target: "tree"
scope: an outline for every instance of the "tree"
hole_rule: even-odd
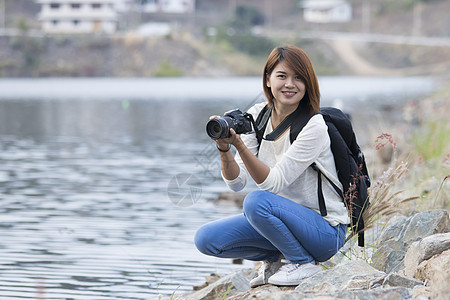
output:
[[[246,5],[240,5],[236,7],[234,19],[232,20],[231,25],[236,31],[248,31],[254,26],[260,25],[264,24],[264,15],[256,8],[252,6]]]

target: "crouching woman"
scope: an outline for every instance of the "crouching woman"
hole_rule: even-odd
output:
[[[263,262],[257,276],[249,283],[254,287],[268,283],[276,285],[298,285],[303,279],[320,271],[319,263],[330,259],[343,245],[349,220],[347,210],[342,200],[327,180],[322,180],[322,188],[328,214],[322,218],[319,210],[317,190],[317,173],[309,166],[314,162],[320,170],[338,186],[342,187],[338,179],[326,125],[320,112],[320,95],[317,78],[311,62],[305,52],[298,47],[288,46],[273,49],[266,62],[263,74],[263,87],[268,102],[256,104],[248,111],[255,120],[264,106],[271,107],[271,113],[263,137],[277,128],[283,120],[298,109],[304,110],[313,115],[292,144],[289,137],[289,128],[279,137],[273,141],[264,139],[259,143],[255,133],[238,135],[231,129],[231,137],[215,140],[221,160],[222,177],[231,190],[238,191],[244,188],[250,176],[254,181],[259,189],[248,194],[244,200],[243,213],[208,223],[199,228],[195,236],[195,243],[198,250],[207,255],[224,258],[239,258]],[[232,145],[237,150],[234,157],[230,150]]]

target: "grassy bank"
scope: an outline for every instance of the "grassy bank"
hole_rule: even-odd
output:
[[[364,249],[354,250],[358,248],[352,246],[353,250],[345,254],[350,258],[359,257],[372,264],[372,255],[377,251],[378,243],[377,239],[390,218],[395,215],[404,215],[409,216],[415,213],[435,209],[450,209],[450,122],[448,117],[450,113],[450,88],[447,87],[423,99],[415,100],[408,103],[401,110],[403,122],[391,132],[380,133],[373,143],[375,149],[374,156],[369,158],[377,168],[372,175],[372,185],[370,189],[370,207],[366,212],[364,216],[366,228],[369,232],[369,242]],[[352,238],[351,245],[356,245],[356,238]]]
[[[393,144],[395,141],[383,141],[388,147],[392,147],[393,151],[393,155],[392,164],[398,164],[403,161],[407,163],[409,172],[405,174],[405,178],[398,185],[411,194],[419,197],[418,201],[415,201],[412,207],[408,205],[414,212],[440,208],[449,209],[450,187],[447,182],[450,172],[450,122],[448,117],[450,114],[450,88],[447,87],[424,99],[410,102],[404,107],[402,112],[404,121],[404,126],[407,130],[403,131],[404,137],[398,146]],[[402,153],[395,151],[400,147],[404,149]]]
[[[415,210],[420,211],[438,208],[450,209],[450,186],[447,179],[450,175],[450,123],[449,119],[450,111],[450,87],[440,91],[424,100],[412,103],[404,109],[404,113],[409,126],[413,129],[409,138],[411,150],[405,159],[409,161],[411,166],[410,183],[410,189],[420,196],[420,201],[416,202]]]

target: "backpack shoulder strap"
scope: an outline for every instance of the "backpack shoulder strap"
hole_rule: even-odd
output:
[[[350,171],[345,168],[348,166],[348,150],[350,152],[359,167],[361,167],[362,174],[366,176],[366,183],[369,188],[370,184],[370,181],[364,156],[357,142],[349,116],[337,108],[329,107],[323,107],[321,111],[327,125],[331,141],[331,146],[334,156],[340,158],[341,156],[344,161],[341,162],[339,158],[336,162],[337,165],[342,164],[344,169],[341,173],[345,178],[339,178],[341,182],[350,182],[351,178],[342,174],[350,174]],[[339,165],[339,170],[342,170]],[[347,185],[343,188],[346,189]]]
[[[322,190],[322,174],[332,186],[338,195],[343,199],[344,199],[343,193],[337,185],[332,182],[329,178],[322,173],[315,163],[312,163],[311,166],[313,170],[317,172],[317,193],[319,205],[319,209],[322,216],[327,216],[327,211],[325,201]],[[291,143],[294,142],[298,135],[314,114],[305,113],[297,119],[291,127]],[[324,118],[326,124],[329,126],[326,116],[326,112],[324,113],[321,108],[321,113]],[[331,135],[329,131],[330,138],[331,140]],[[330,128],[327,129],[330,131]]]
[[[359,149],[350,119],[348,115],[343,112],[339,109],[331,107],[324,107],[320,109],[327,124],[332,123],[355,158],[358,156]]]
[[[292,122],[290,130],[290,140],[291,144],[294,142],[298,135],[314,114],[309,113],[309,108],[303,103],[301,103],[305,101],[301,101],[299,106],[297,115],[295,120]]]

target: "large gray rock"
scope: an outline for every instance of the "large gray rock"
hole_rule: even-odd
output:
[[[271,285],[264,285],[250,290],[242,293],[236,294],[226,299],[229,300],[242,300],[247,299],[258,300],[262,300],[279,299],[285,295],[289,291],[294,289],[294,287],[286,288],[288,287],[279,287]],[[301,299],[300,297],[295,299]]]
[[[450,224],[448,212],[445,210],[431,210],[416,214],[410,217],[395,217],[390,220],[386,226],[379,239],[379,248],[372,258],[375,267],[387,273],[394,271],[398,271],[404,268],[403,260],[408,249],[411,244],[428,236],[438,233],[450,232]]]
[[[417,268],[414,277],[427,283],[427,287],[417,288],[416,286],[413,290],[413,299],[421,300],[434,299],[450,299],[450,249],[434,256],[427,260],[422,261]]]
[[[352,299],[363,300],[402,300],[411,299],[412,293],[410,289],[403,287],[390,287],[386,288],[380,288],[368,290],[345,290],[329,295],[324,295],[321,297],[329,297],[325,298],[318,297],[313,299],[344,299],[348,300]],[[291,300],[288,298],[280,298],[280,300]],[[293,300],[297,298],[291,298]]]
[[[404,276],[401,275],[396,273],[390,273],[383,281],[383,286],[389,286],[393,287],[397,286],[409,288],[413,288],[417,286],[423,286],[424,284],[422,281]]]
[[[256,271],[250,268],[236,271],[228,275],[223,277],[204,288],[196,292],[183,296],[183,299],[188,300],[211,300],[222,299],[226,296],[230,296],[250,289],[249,281],[256,276]]]
[[[412,298],[412,290],[404,287],[391,287],[363,290],[344,290],[331,293],[319,293],[313,294],[303,293],[300,291],[284,290],[270,285],[258,288],[226,298],[228,300],[299,300],[303,299],[326,300],[346,300],[350,299],[367,300],[404,300]]]
[[[404,261],[405,268],[404,270],[404,274],[409,277],[414,277],[418,267],[423,261],[427,260],[436,255],[440,254],[445,251],[450,249],[450,232],[447,233],[437,234],[426,237],[420,241],[414,242],[407,251]]]
[[[311,277],[306,279],[296,287],[295,291],[300,291],[303,293],[315,293],[326,294],[349,289],[369,289],[372,283],[380,280],[384,278],[386,274],[372,267],[363,260],[351,260],[346,262],[342,263],[331,269],[317,273]]]
[[[428,282],[429,286],[433,287],[433,290],[438,292],[443,290],[448,294],[450,300],[450,250],[446,250],[440,254],[434,256],[428,260],[425,260],[420,263],[414,275],[415,278]]]

